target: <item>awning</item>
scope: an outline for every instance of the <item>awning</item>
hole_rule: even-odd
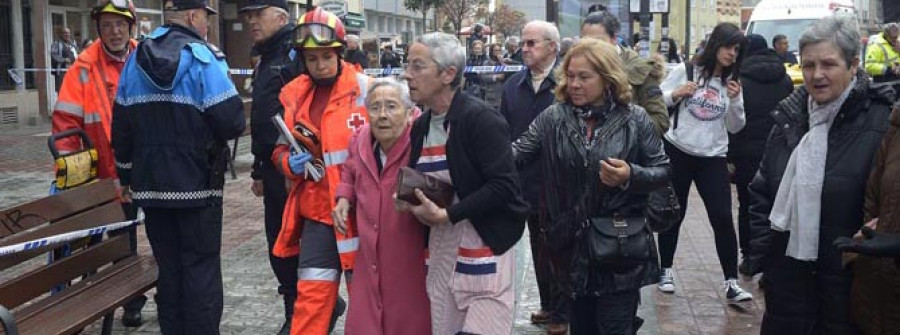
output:
[[[365,28],[365,19],[363,15],[356,13],[349,12],[342,16],[342,20],[346,28],[353,30],[361,30]]]

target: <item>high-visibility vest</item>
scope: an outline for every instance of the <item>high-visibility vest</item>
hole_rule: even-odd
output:
[[[52,116],[52,132],[56,133],[73,128],[83,129],[98,152],[98,166],[97,177],[103,179],[117,179],[111,143],[112,108],[115,100],[121,69],[125,64],[110,57],[102,48],[102,42],[98,41],[83,51],[65,75]],[[70,152],[79,150],[82,144],[76,136],[58,140],[56,144],[59,152]],[[131,39],[129,47],[134,50],[138,42]]]

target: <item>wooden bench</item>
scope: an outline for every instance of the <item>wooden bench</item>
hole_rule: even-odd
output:
[[[47,252],[59,247],[65,243],[47,244],[21,252],[0,256],[0,320],[5,334],[72,334],[80,332],[84,327],[103,317],[103,334],[111,333],[114,310],[155,286],[158,272],[155,260],[150,256],[139,256],[130,246],[130,234],[121,234],[72,252],[70,256],[47,265]],[[115,184],[110,180],[102,180],[94,183],[0,211],[0,248],[69,232],[97,227],[126,220],[121,205],[117,202]],[[55,287],[61,287],[60,291],[49,294]]]

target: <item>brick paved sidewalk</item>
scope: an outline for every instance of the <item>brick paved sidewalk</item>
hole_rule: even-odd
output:
[[[653,286],[642,289],[642,305],[638,312],[647,322],[638,334],[757,334],[763,308],[762,295],[751,282],[742,282],[743,287],[752,291],[757,300],[738,306],[725,305],[722,287],[722,275],[715,252],[712,231],[706,220],[705,210],[698,196],[692,193],[689,203],[687,218],[683,226],[675,262],[677,289],[674,295],[661,294]],[[275,334],[282,322],[282,302],[275,289],[276,283],[265,255],[265,241],[261,200],[250,195],[249,167],[252,161],[249,151],[249,138],[243,138],[239,146],[237,163],[238,179],[226,182],[222,251],[225,292],[225,306],[221,330],[223,334]],[[0,134],[0,204],[0,208],[45,196],[52,172],[46,141],[49,127],[28,128]],[[529,323],[529,315],[540,307],[526,235],[517,247],[517,285],[518,299],[515,324],[515,334],[543,334],[543,329]],[[124,329],[116,319],[114,334],[159,334],[154,302],[151,298],[143,313],[145,324],[138,328]],[[99,334],[99,322],[85,329],[85,334]],[[142,241],[139,248],[141,253],[150,253],[141,227]],[[343,317],[336,333],[343,334]],[[346,291],[342,286],[342,295],[346,297]]]

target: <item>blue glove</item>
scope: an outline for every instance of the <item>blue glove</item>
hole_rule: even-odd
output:
[[[290,156],[288,160],[288,163],[292,173],[296,175],[302,175],[305,171],[305,164],[312,159],[312,155],[304,152],[305,153],[295,153]]]

